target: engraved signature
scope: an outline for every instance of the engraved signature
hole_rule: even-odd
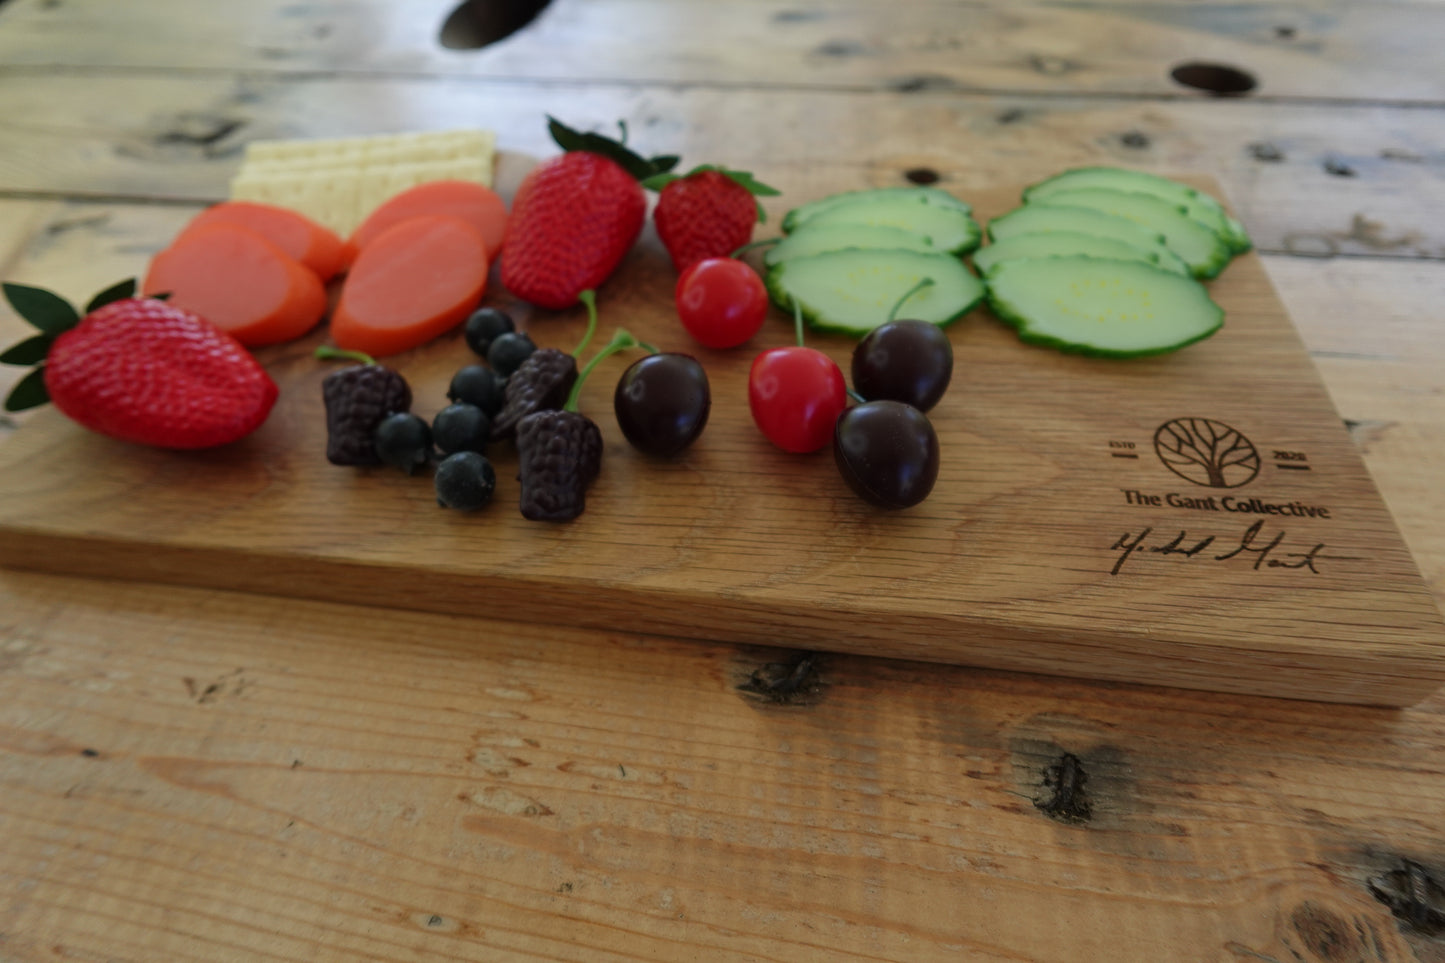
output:
[[[1137,533],[1125,532],[1110,548],[1119,553],[1110,574],[1117,575],[1128,559],[1141,552],[1166,556],[1199,557],[1223,563],[1239,557],[1252,560],[1252,568],[1257,571],[1262,568],[1305,569],[1314,574],[1320,574],[1316,563],[1323,560],[1339,561],[1362,560],[1358,557],[1325,554],[1326,543],[1321,542],[1305,551],[1286,552],[1282,550],[1287,534],[1283,529],[1266,542],[1262,535],[1264,520],[1249,525],[1238,538],[1237,543],[1211,535],[1196,540],[1183,530],[1169,541],[1145,542],[1154,531],[1150,526]],[[1227,549],[1216,553],[1212,550]]]

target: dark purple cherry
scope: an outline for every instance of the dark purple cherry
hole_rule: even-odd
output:
[[[875,329],[856,346],[852,359],[852,377],[854,390],[867,401],[892,400],[910,405],[923,412],[930,410],[942,396],[950,383],[953,366],[953,352],[946,334],[935,324],[913,320],[889,322]]]
[[[688,447],[705,428],[710,409],[710,388],[703,366],[691,356],[673,353],[659,353],[642,358],[628,368],[619,381],[614,396],[614,407],[619,426],[630,443],[644,453],[669,457]]]
[[[885,508],[896,509],[913,506],[925,499],[934,487],[939,469],[939,447],[936,433],[926,416],[913,406],[895,401],[872,401],[849,408],[840,415],[835,425],[833,448],[839,470],[851,488],[864,499]]]

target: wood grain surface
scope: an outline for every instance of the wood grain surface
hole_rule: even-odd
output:
[[[841,656],[806,663],[772,650],[139,584],[0,572],[0,960],[488,960],[981,960],[1255,963],[1445,962],[1442,695],[1403,712],[1332,706]],[[1262,262],[1437,598],[1445,599],[1445,400],[1438,306],[1445,297],[1438,2],[863,3],[555,1],[531,28],[480,52],[436,49],[444,1],[200,4],[163,0],[5,0],[0,9],[0,249],[5,278],[88,292],[131,270],[203,202],[218,198],[246,140],[486,125],[513,151],[544,154],[543,112],[599,129],[626,117],[640,146],[677,147],[693,158],[882,185],[922,166],[962,193],[1078,163],[1114,163],[1215,176],[1263,249]],[[1252,71],[1262,85],[1251,97],[1219,100],[1169,83],[1169,68],[1196,54]],[[799,680],[802,705],[775,705],[737,689],[752,678]],[[1059,784],[1082,776],[1091,820],[1071,823]],[[0,305],[0,337],[19,323]]]
[[[1185,62],[1221,63],[1249,73],[1258,85],[1254,97],[1439,104],[1437,39],[1445,32],[1445,9],[1432,2],[1352,3],[1342,0],[1216,4],[1027,2],[1006,4],[929,0],[884,4],[855,0],[808,4],[777,0],[713,4],[684,0],[552,0],[527,30],[481,51],[445,50],[437,42],[443,22],[459,0],[343,0],[317,4],[270,0],[214,8],[178,0],[152,0],[139,10],[103,0],[10,0],[0,43],[0,63],[33,68],[176,70],[254,74],[417,75],[599,84],[686,84],[748,89],[832,88],[847,91],[911,88],[1173,97],[1209,96],[1170,78],[1171,68]]]
[[[259,139],[344,136],[480,126],[498,131],[500,148],[541,157],[555,150],[542,119],[548,112],[580,127],[613,131],[625,119],[638,149],[680,153],[688,163],[717,162],[804,178],[860,178],[871,184],[897,183],[910,169],[929,169],[949,188],[964,192],[997,186],[1001,177],[1027,183],[1072,165],[1115,164],[1164,172],[1195,171],[1216,179],[1262,251],[1310,256],[1445,257],[1445,199],[1438,187],[1445,158],[1434,145],[1445,143],[1445,116],[1438,110],[1373,105],[1345,111],[1336,105],[1282,105],[1271,101],[1165,100],[931,90],[791,90],[786,97],[755,97],[714,86],[542,84],[519,96],[517,82],[446,77],[369,78],[187,73],[183,84],[166,75],[121,71],[102,76],[108,97],[96,97],[98,75],[66,69],[58,72],[15,71],[6,76],[0,123],[12,133],[11,147],[0,159],[0,198],[203,203],[223,199],[247,142]],[[46,123],[46,115],[70,118],[66,124]]]
[[[796,654],[303,602],[268,606],[249,596],[0,573],[0,597],[9,639],[0,654],[0,750],[3,754],[0,955],[8,959],[401,960],[1162,960],[1395,963],[1442,960],[1439,943],[1396,922],[1369,887],[1409,861],[1445,864],[1437,829],[1445,818],[1445,720],[1440,699],[1404,712],[1103,685],[841,656],[816,661],[794,706],[740,692],[756,672],[785,674]],[[1048,816],[1066,753],[1084,776],[1073,820]]]
[[[946,401],[930,413],[944,454],[939,483],[927,502],[907,512],[879,512],[848,492],[826,451],[806,458],[779,453],[755,430],[746,406],[746,374],[755,350],[791,341],[782,313],[748,351],[699,352],[713,384],[714,408],[704,439],[677,460],[643,459],[626,444],[609,412],[611,388],[626,361],[600,369],[583,406],[602,426],[608,453],[584,518],[564,526],[530,524],[516,512],[515,455],[493,448],[501,483],[495,505],[473,517],[437,510],[429,480],[385,470],[343,471],[327,464],[320,381],[332,366],[309,357],[322,335],[261,354],[284,394],[266,427],[237,446],[201,455],[147,451],[94,436],[48,411],[0,452],[0,561],[12,566],[95,576],[134,577],[266,593],[759,644],[774,644],[1231,691],[1393,705],[1414,703],[1445,679],[1445,626],[1255,257],[1244,256],[1209,287],[1229,318],[1221,334],[1177,354],[1125,363],[1082,359],[1026,346],[983,310],[950,328],[958,375]],[[677,324],[670,294],[675,275],[660,244],[648,236],[601,291],[602,334],[620,324],[666,350],[697,350]],[[1154,448],[1167,422],[1195,431],[1238,430],[1256,448],[1252,470],[1222,481],[1171,470]],[[423,418],[440,409],[451,373],[470,359],[459,334],[390,361],[410,380]],[[542,346],[571,347],[581,334],[581,309],[558,316],[531,308],[494,293]],[[760,171],[785,191],[773,211],[858,184],[784,181]],[[1017,204],[1021,185],[967,195],[985,220]],[[846,368],[852,340],[812,338]],[[514,183],[530,161],[510,155],[499,168],[499,183]]]

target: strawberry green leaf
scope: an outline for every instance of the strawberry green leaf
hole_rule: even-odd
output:
[[[654,175],[643,180],[641,185],[650,190],[660,192],[670,184],[704,172],[714,171],[722,174],[742,187],[755,197],[762,196],[778,196],[781,192],[770,186],[757,181],[750,172],[733,170],[713,164],[704,164],[696,167],[683,175],[665,172]],[[766,213],[761,204],[756,203],[757,220],[761,223],[766,223]]]
[[[137,285],[135,277],[120,282],[96,294],[87,305],[85,309],[86,315],[113,302],[133,297],[136,292]]]
[[[781,192],[770,186],[757,181],[753,176],[751,172],[722,169],[723,173],[755,196],[779,196]]]
[[[39,288],[6,282],[3,286],[4,296],[16,313],[33,326],[45,333],[58,335],[79,323],[80,317],[70,303],[49,291]]]
[[[49,401],[49,395],[44,380],[44,366],[31,371],[16,384],[5,400],[4,409],[11,412],[18,412],[43,405]]]
[[[778,196],[781,192],[770,186],[757,181],[751,172],[734,170],[711,164],[704,164],[696,167],[682,175],[671,173],[660,173],[647,178],[643,182],[643,186],[658,192],[674,181],[687,178],[703,172],[714,171],[721,173],[741,186],[755,196]],[[675,161],[675,157],[653,158],[654,161],[662,160]],[[665,169],[670,170],[671,165]]]
[[[566,152],[585,151],[598,154],[612,160],[634,177],[640,181],[672,165],[658,166],[671,160],[671,164],[677,163],[675,158],[664,157],[647,160],[626,147],[623,142],[595,133],[577,131],[548,116],[549,131],[555,142]],[[626,136],[626,125],[620,122],[624,141]]]
[[[39,334],[22,341],[12,346],[0,355],[0,364],[27,366],[38,364],[45,360],[51,346],[56,337],[46,334]]]

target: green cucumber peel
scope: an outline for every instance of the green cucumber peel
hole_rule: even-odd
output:
[[[886,312],[925,277],[935,282],[924,296],[914,289],[910,316],[942,326],[960,318],[984,299],[984,285],[958,258],[940,252],[922,253],[914,251],[852,249],[794,258],[780,263],[767,272],[764,280],[772,302],[787,311],[798,305],[810,328],[861,338],[885,322]]]
[[[1105,358],[1133,358],[1168,353],[1202,340],[1220,330],[1225,314],[1199,282],[1138,261],[1120,261],[1079,256],[1058,256],[1001,262],[989,276],[987,302],[995,315],[1016,329],[1020,340],[1074,354]]]

